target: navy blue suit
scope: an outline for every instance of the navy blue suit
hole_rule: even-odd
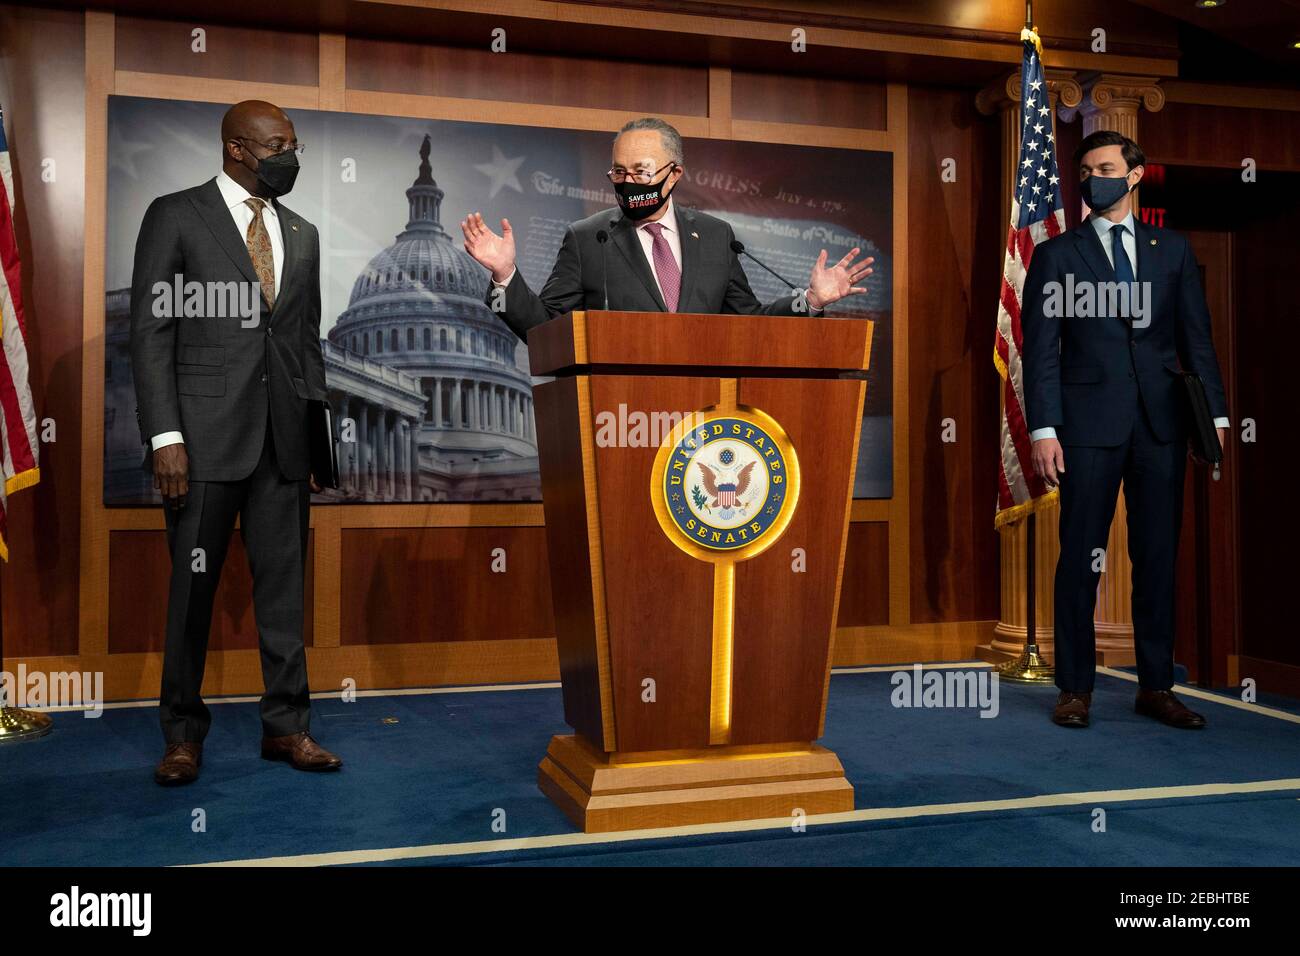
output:
[[[1025,411],[1029,430],[1053,427],[1063,447],[1065,470],[1060,483],[1060,552],[1055,579],[1055,666],[1059,688],[1080,693],[1092,691],[1095,661],[1094,613],[1100,566],[1098,549],[1105,549],[1121,482],[1127,498],[1129,553],[1133,566],[1133,616],[1139,679],[1143,688],[1161,691],[1172,686],[1175,564],[1180,525],[1187,435],[1186,399],[1176,373],[1181,369],[1197,373],[1204,382],[1212,416],[1225,418],[1228,413],[1197,263],[1185,236],[1136,222],[1136,279],[1149,293],[1145,323],[1113,314],[1095,317],[1053,316],[1044,308],[1051,283],[1114,283],[1117,277],[1091,221],[1036,247],[1021,298]]]

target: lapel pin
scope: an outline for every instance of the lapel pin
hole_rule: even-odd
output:
[[[296,224],[291,224],[291,229],[294,231],[298,231],[298,225]],[[1154,241],[1153,239],[1153,243],[1154,245]]]
[[[694,231],[690,233],[691,237],[695,239],[698,239],[699,237],[698,233]]]
[[[1150,240],[1150,244],[1153,246],[1157,244],[1157,240],[1153,238],[1153,239]]]

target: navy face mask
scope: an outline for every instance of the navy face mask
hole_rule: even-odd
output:
[[[1116,205],[1130,190],[1126,176],[1114,177],[1101,177],[1094,174],[1082,181],[1080,189],[1083,200],[1094,212],[1101,213]]]

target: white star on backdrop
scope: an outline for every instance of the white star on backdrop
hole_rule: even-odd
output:
[[[489,198],[494,198],[501,188],[508,186],[518,192],[522,192],[522,188],[515,174],[525,160],[524,156],[508,158],[503,155],[495,143],[492,148],[492,159],[490,163],[477,164],[474,168],[491,178]]]

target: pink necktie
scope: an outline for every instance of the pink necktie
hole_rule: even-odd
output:
[[[655,272],[658,279],[667,311],[672,312],[676,311],[680,292],[680,269],[662,232],[664,227],[661,223],[655,222],[642,227],[653,235],[652,258]]]

